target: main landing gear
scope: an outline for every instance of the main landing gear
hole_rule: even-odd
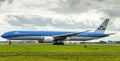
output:
[[[12,43],[11,40],[8,40],[9,45],[13,44]]]
[[[54,40],[53,45],[64,45],[64,42],[62,41],[55,41]]]

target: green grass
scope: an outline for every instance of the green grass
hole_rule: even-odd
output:
[[[73,55],[75,56],[71,55],[67,56],[69,55],[63,56],[65,55],[58,55],[50,56],[46,55],[48,56],[8,56],[0,57],[0,61],[120,61],[120,56],[107,56],[109,55],[103,56],[95,56],[97,55],[87,56],[81,55],[77,56]]]
[[[56,45],[58,46],[52,45],[17,45],[13,44],[15,45],[0,45],[0,61],[120,61],[120,45],[88,45],[85,49],[84,45],[58,45],[60,46]]]
[[[62,45],[64,46],[60,45],[59,46],[51,45],[0,45],[0,52],[120,52],[120,46],[118,45],[88,45],[86,49],[83,45]]]

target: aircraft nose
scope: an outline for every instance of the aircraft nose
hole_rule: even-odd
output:
[[[3,33],[1,36],[3,39],[5,37]]]
[[[6,34],[2,34],[1,36],[2,38],[6,38],[7,37]]]
[[[4,37],[2,34],[1,37]]]

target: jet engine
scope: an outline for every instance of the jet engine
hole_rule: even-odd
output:
[[[49,36],[46,37],[45,36],[43,42],[48,43],[53,42],[54,38]]]
[[[39,42],[37,43],[49,43],[53,42],[54,38],[49,36],[46,36],[41,39],[37,41]]]

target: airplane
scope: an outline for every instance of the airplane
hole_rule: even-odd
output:
[[[104,33],[108,24],[109,20],[110,19],[105,19],[101,25],[93,32],[89,32],[89,30],[80,32],[74,32],[60,31],[10,31],[5,33],[1,35],[1,37],[6,39],[9,40],[9,44],[11,44],[11,40],[38,40],[38,43],[53,43],[53,45],[64,45],[64,41],[70,40],[77,41],[87,41],[101,38],[105,37],[109,37],[111,35],[115,33],[104,34],[106,33]]]

